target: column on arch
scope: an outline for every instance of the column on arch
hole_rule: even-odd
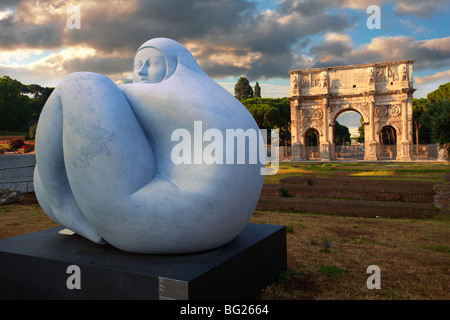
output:
[[[369,108],[369,113],[368,126],[365,126],[365,129],[370,129],[364,134],[368,135],[368,143],[365,144],[365,151],[364,160],[369,161],[378,161],[378,148],[377,143],[375,139],[375,99],[374,95],[369,95],[367,101]]]
[[[401,102],[401,107],[402,129],[402,138],[400,143],[398,143],[398,147],[397,151],[398,159],[405,161],[410,161],[411,157],[410,152],[411,142],[409,138],[408,132],[408,94],[404,92]]]

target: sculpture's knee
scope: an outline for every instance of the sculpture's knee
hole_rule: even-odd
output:
[[[106,76],[101,74],[90,72],[74,72],[76,73],[72,73],[65,77],[61,83],[63,83],[66,81],[84,82],[85,81],[97,81],[105,79],[110,79]]]
[[[70,91],[73,94],[77,95],[88,92],[92,92],[95,87],[97,91],[102,85],[110,89],[116,87],[113,81],[109,78],[107,76],[96,73],[90,72],[76,72],[69,75],[63,79],[56,89],[61,95],[66,94]]]

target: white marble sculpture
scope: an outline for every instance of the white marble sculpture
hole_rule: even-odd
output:
[[[188,50],[176,41],[158,37],[144,43],[137,52],[134,63],[134,83],[117,86],[106,75],[84,72],[70,74],[58,85],[48,100],[40,116],[36,137],[36,165],[34,177],[35,192],[42,208],[53,221],[96,243],[108,243],[124,251],[158,254],[186,253],[214,249],[236,238],[248,222],[256,206],[262,188],[263,176],[260,171],[264,164],[247,162],[240,164],[195,162],[176,164],[171,157],[172,149],[181,141],[173,139],[172,133],[179,128],[187,129],[195,140],[194,123],[201,123],[202,130],[217,129],[225,135],[227,129],[259,130],[254,119],[241,103],[204,73]],[[202,146],[209,145],[204,140]]]

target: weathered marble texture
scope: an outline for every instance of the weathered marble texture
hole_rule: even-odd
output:
[[[241,103],[204,73],[188,50],[180,44],[170,39],[157,38],[145,42],[136,55],[134,71],[134,83],[117,86],[107,76],[85,72],[70,74],[57,86],[45,105],[39,120],[36,137],[36,167],[34,177],[35,191],[40,204],[51,219],[80,235],[98,243],[106,242],[120,249],[132,252],[161,254],[194,252],[216,248],[234,239],[244,228],[254,211],[262,188],[261,163],[253,164],[174,164],[171,158],[171,150],[179,141],[171,141],[172,131],[183,127],[193,133],[194,121],[202,121],[203,132],[209,128],[219,129],[225,137],[226,129],[258,129],[254,119]],[[142,67],[146,62],[138,61],[144,49],[156,64]]]

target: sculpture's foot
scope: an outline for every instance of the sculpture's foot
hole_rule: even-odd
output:
[[[58,234],[67,235],[73,235],[76,233],[66,228],[64,229],[62,229],[58,231]]]
[[[77,234],[73,231],[69,229],[65,228],[60,230],[59,229],[58,234],[72,236],[70,235],[74,235]],[[109,244],[103,239],[102,238],[101,242],[97,242],[97,244],[102,245]]]

